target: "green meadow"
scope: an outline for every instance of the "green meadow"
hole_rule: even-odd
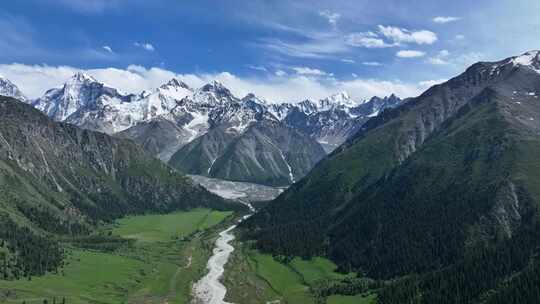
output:
[[[43,304],[45,299],[50,303],[138,303],[188,303],[192,283],[204,274],[207,260],[211,253],[217,225],[226,219],[232,213],[214,211],[206,209],[198,209],[186,212],[179,212],[163,215],[148,215],[123,218],[111,225],[100,229],[99,233],[133,239],[135,241],[111,251],[102,251],[78,248],[71,245],[66,248],[67,256],[64,267],[57,273],[51,273],[44,276],[15,281],[0,281],[0,303],[35,303]]]
[[[236,242],[235,246],[238,250],[234,252],[226,268],[225,283],[229,291],[226,300],[230,302],[245,304],[266,303],[311,304],[327,303],[332,304],[376,304],[376,295],[362,295],[350,296],[334,295],[322,300],[314,297],[310,291],[310,287],[316,286],[316,282],[323,280],[339,280],[354,276],[354,274],[343,274],[336,272],[336,265],[329,260],[321,257],[315,257],[306,261],[297,257],[285,263],[276,259],[270,255],[251,249],[246,245]]]

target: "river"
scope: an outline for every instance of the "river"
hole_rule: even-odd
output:
[[[237,227],[237,223],[220,232],[218,238],[215,243],[213,254],[208,261],[207,266],[208,272],[204,277],[194,284],[192,293],[194,298],[193,303],[196,304],[230,304],[224,300],[227,290],[225,286],[220,281],[223,275],[225,266],[234,248],[230,243],[236,238],[231,232]],[[255,210],[250,203],[245,203],[249,208],[253,214]],[[239,222],[239,223],[251,216],[251,214],[243,217]]]

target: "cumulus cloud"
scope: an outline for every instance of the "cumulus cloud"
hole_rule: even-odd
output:
[[[379,25],[378,28],[380,33],[385,37],[391,40],[395,43],[400,44],[404,43],[427,44],[433,44],[438,38],[436,33],[426,30],[412,31],[402,28],[395,27],[391,26],[387,26]]]
[[[443,24],[460,20],[462,18],[457,17],[447,16],[437,16],[432,19],[432,21],[436,23]]]
[[[306,67],[295,67],[291,68],[298,74],[301,75],[305,75],[322,76],[327,75],[327,73],[319,69],[317,69]]]
[[[341,59],[341,62],[350,64],[354,64],[355,62],[355,60],[350,59],[346,59],[345,57],[345,59]]]
[[[155,48],[151,43],[145,42],[136,42],[135,41],[134,46],[139,47],[147,51],[149,51],[151,52],[155,50]]]
[[[356,76],[353,80],[338,80],[332,77],[315,77],[311,74],[288,74],[280,70],[276,71],[276,74],[265,78],[250,78],[240,77],[227,72],[215,73],[187,74],[178,74],[168,70],[156,67],[148,68],[136,65],[131,65],[124,69],[108,68],[83,70],[98,80],[128,93],[137,93],[155,88],[175,77],[196,88],[201,86],[213,80],[218,80],[228,87],[237,96],[242,97],[249,93],[254,93],[274,102],[289,101],[299,101],[307,98],[320,99],[341,91],[347,91],[354,99],[361,100],[377,95],[382,96],[394,93],[402,97],[409,97],[419,95],[425,88],[425,84],[403,82],[395,80],[363,79]],[[68,66],[26,65],[19,64],[1,64],[0,69],[0,74],[11,80],[20,87],[23,92],[31,98],[35,98],[44,94],[45,90],[60,86],[75,73],[82,70],[77,68]],[[326,73],[322,70],[301,68],[300,72],[321,73]]]
[[[394,44],[388,43],[379,37],[376,33],[372,32],[357,32],[349,34],[345,37],[345,41],[348,45],[356,47],[375,48],[385,48],[397,46]]]
[[[396,53],[397,58],[398,57],[403,58],[416,58],[425,56],[425,52],[421,51],[413,50],[401,50]]]
[[[338,20],[340,19],[341,15],[338,13],[331,12],[327,10],[319,12],[319,14],[320,16],[325,18],[331,26],[335,28],[337,25]]]

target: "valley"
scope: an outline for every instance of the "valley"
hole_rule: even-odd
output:
[[[196,209],[188,212],[177,212],[165,215],[132,216],[118,220],[113,224],[102,227],[94,236],[74,243],[66,243],[67,257],[63,266],[55,273],[49,273],[45,276],[15,281],[0,281],[0,303],[44,303],[44,299],[51,303],[156,303],[189,303],[192,282],[204,274],[207,260],[211,253],[217,231],[231,219],[232,213],[215,211],[207,209]],[[104,246],[113,240],[119,242],[115,237],[130,241],[110,246]]]
[[[519,50],[530,45],[540,27],[525,17],[539,1],[524,0],[510,6],[499,1],[456,1],[448,5],[440,1],[364,1],[338,0],[326,3],[304,0],[244,1],[48,1],[22,0],[2,3],[0,22],[4,33],[0,44],[0,304],[492,304],[539,304],[540,296],[540,50]]]

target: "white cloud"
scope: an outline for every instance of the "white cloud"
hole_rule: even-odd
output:
[[[465,53],[458,55],[451,55],[449,51],[445,50],[442,50],[435,55],[427,59],[428,63],[436,65],[448,65],[452,66],[457,69],[463,69],[475,63],[480,61],[485,60],[485,55],[481,53],[475,52]]]
[[[334,13],[327,10],[319,12],[319,15],[327,19],[328,23],[333,27],[335,28],[337,25],[337,23],[341,16],[339,13]]]
[[[419,95],[425,87],[425,84],[413,83],[407,83],[395,80],[364,79],[355,77],[351,80],[338,80],[332,77],[313,77],[309,75],[294,74],[290,75],[280,70],[276,71],[276,75],[268,78],[247,78],[239,77],[228,72],[200,74],[179,74],[158,67],[148,68],[135,65],[131,65],[124,69],[108,68],[83,70],[99,80],[128,93],[135,93],[155,88],[175,77],[194,87],[199,87],[212,80],[218,80],[231,89],[234,94],[241,97],[249,93],[254,93],[274,102],[287,101],[299,101],[307,98],[320,99],[341,91],[347,91],[354,99],[361,100],[377,95],[382,96],[394,93],[402,97],[409,97]],[[20,87],[23,92],[31,98],[39,97],[48,89],[60,86],[70,77],[80,69],[67,66],[27,65],[19,64],[2,64],[0,68],[0,74],[11,80]],[[305,72],[310,70],[299,70]],[[318,69],[309,69],[314,71]]]
[[[437,85],[443,83],[447,81],[447,79],[439,79],[435,80],[431,80],[423,81],[419,82],[419,86],[423,89],[425,90],[435,85]]]
[[[413,50],[401,50],[396,53],[397,58],[398,57],[403,58],[416,58],[425,56],[425,52]]]
[[[111,47],[106,45],[101,47],[103,48],[102,49],[109,53],[112,53],[110,54],[114,53]]]
[[[457,40],[461,40],[465,39],[465,36],[463,34],[459,34],[455,36],[456,41]]]
[[[477,52],[471,52],[469,53],[465,53],[458,56],[453,60],[453,63],[459,67],[464,68],[469,66],[475,63],[487,59],[485,58],[485,54]]]
[[[378,37],[378,35],[372,32],[358,32],[349,34],[345,37],[345,41],[348,45],[356,47],[377,48],[385,48],[397,46],[394,44],[390,44],[386,42],[382,39]]]
[[[266,72],[267,72],[267,71],[266,67],[262,66],[252,65],[247,65],[247,67],[253,70],[261,71]]]
[[[381,34],[385,37],[393,41],[398,44],[404,43],[427,44],[433,44],[438,39],[437,35],[433,32],[426,30],[414,31],[410,31],[406,29],[391,26],[387,26],[379,25],[378,27]]]
[[[297,74],[301,75],[305,75],[322,76],[327,75],[327,73],[321,70],[307,67],[294,67],[292,68]]]
[[[145,42],[136,42],[135,41],[134,46],[139,47],[151,52],[155,50],[155,48],[151,43]]]
[[[341,59],[341,62],[350,64],[354,64],[355,62],[355,60],[350,59],[346,59],[345,57],[345,59]]]
[[[446,65],[450,64],[448,57],[450,56],[450,52],[447,50],[442,50],[435,55],[435,56],[428,58],[428,63],[435,65]]]
[[[358,76],[356,73],[352,73],[351,76],[355,78],[359,77]]]
[[[256,45],[291,57],[310,58],[327,58],[339,53],[346,52],[348,49],[341,39],[337,39],[336,37],[320,37],[316,39],[312,39],[308,42],[295,43],[286,42],[276,39],[269,39],[263,40]]]
[[[278,77],[282,77],[288,75],[287,72],[286,72],[282,70],[277,70],[276,72],[275,70],[275,75]]]
[[[447,16],[438,16],[432,19],[432,21],[436,23],[443,24],[460,20],[462,18],[457,17]]]
[[[369,61],[365,62],[362,62],[363,65],[368,66],[379,66],[383,65],[379,62],[373,61]]]

